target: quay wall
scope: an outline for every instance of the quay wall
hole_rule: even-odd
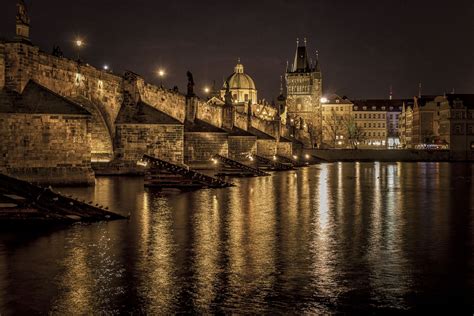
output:
[[[328,161],[385,161],[389,162],[406,161],[450,161],[450,150],[439,150],[435,151],[431,150],[422,150],[402,149],[398,150],[370,149],[359,149],[355,150],[347,149],[335,149],[331,150],[311,149],[305,149],[304,152],[310,154],[314,157]]]

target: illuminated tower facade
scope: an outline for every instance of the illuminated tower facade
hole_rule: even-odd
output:
[[[296,51],[293,63],[291,67],[287,67],[286,75],[287,101],[287,114],[289,119],[298,124],[303,124],[302,128],[310,124],[314,128],[321,128],[321,107],[320,102],[322,91],[322,78],[317,53],[316,53],[314,62],[308,55],[305,38],[303,46],[297,41]]]

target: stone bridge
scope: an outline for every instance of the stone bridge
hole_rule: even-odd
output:
[[[90,136],[90,162],[135,161],[144,154],[154,155],[166,160],[182,163],[187,163],[208,161],[215,153],[237,159],[257,152],[265,157],[278,154],[290,156],[293,144],[287,140],[280,141],[281,130],[280,121],[266,121],[246,113],[240,113],[231,105],[212,104],[195,96],[189,96],[147,83],[138,74],[128,71],[122,76],[70,59],[47,54],[28,41],[16,40],[0,42],[0,90],[14,92],[21,96],[29,82],[33,82],[49,92],[81,106],[90,113],[88,132]],[[65,158],[72,156],[69,148]],[[74,139],[65,139],[64,142],[74,142]],[[18,133],[14,130],[8,130],[13,135]],[[10,121],[10,126],[17,126]],[[8,161],[3,164],[8,168]],[[51,147],[51,143],[43,144]]]

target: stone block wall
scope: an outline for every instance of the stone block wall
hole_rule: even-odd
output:
[[[277,141],[273,140],[259,139],[257,141],[257,154],[264,157],[271,158],[275,155],[277,154]]]
[[[91,167],[91,147],[90,118],[84,116],[68,115],[52,115],[12,114],[0,114],[0,171],[25,180],[42,183],[79,184],[90,184],[94,182],[94,176]]]
[[[206,104],[200,100],[198,101],[197,114],[197,118],[209,123],[217,127],[222,127],[222,110],[223,110],[222,106],[218,105],[210,104]]]
[[[175,118],[180,122],[184,122],[185,116],[185,109],[186,99],[185,95],[168,90],[146,83],[142,79],[138,81],[138,87],[141,97],[144,102],[165,113]]]
[[[235,160],[242,161],[246,161],[248,155],[255,155],[257,152],[257,138],[254,136],[228,136],[228,157]]]
[[[247,114],[235,111],[235,118],[234,125],[239,128],[244,130],[248,130],[248,119]]]
[[[228,156],[228,142],[226,133],[210,133],[190,132],[186,132],[184,136],[184,149],[185,163],[198,162],[209,162],[212,157],[216,154],[224,156]]]
[[[5,55],[4,57],[5,51],[5,47],[4,43],[0,42],[0,89],[2,89],[4,87],[5,83]]]
[[[252,117],[252,122],[251,120],[252,127],[253,127],[277,139],[279,139],[280,134],[279,131],[279,122],[277,121],[269,121],[253,116]]]
[[[281,156],[288,157],[288,158],[292,157],[293,153],[293,146],[292,142],[278,142],[277,147],[277,154]]]
[[[96,68],[86,64],[80,64],[70,59],[57,57],[44,53],[40,52],[38,56],[38,62],[36,71],[34,71],[32,78],[40,84],[65,97],[74,97],[79,96],[90,101],[92,103],[96,104],[108,125],[112,129],[123,99],[122,94],[122,77]]]
[[[30,45],[17,42],[13,42],[11,43],[5,43],[5,86],[10,89],[21,93],[26,85],[29,79],[32,78],[37,69],[38,61],[39,48]]]
[[[184,154],[183,150],[184,146],[183,125],[169,125],[147,124],[120,124],[116,126],[116,136],[115,140],[116,152],[116,158],[120,160],[129,161],[136,161],[142,158],[145,153],[167,161],[182,164],[184,158]]]

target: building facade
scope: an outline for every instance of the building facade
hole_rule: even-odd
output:
[[[400,148],[412,148],[412,134],[413,112],[413,108],[411,104],[404,104],[402,107],[402,111],[399,116],[398,133],[399,133],[400,143]]]
[[[399,118],[399,122],[402,147],[407,148],[439,150],[442,149],[449,149],[451,158],[455,160],[472,160],[474,157],[474,94],[449,94],[441,96],[429,96],[415,97],[414,102],[413,109],[409,106],[404,107],[402,113]]]
[[[362,129],[364,136],[359,145],[359,148],[372,148],[374,149],[387,147],[387,138],[388,134],[387,123],[387,107],[384,103],[378,102],[381,100],[354,100],[353,113],[356,125]]]
[[[349,124],[351,124],[353,116],[353,103],[345,97],[341,97],[337,95],[333,95],[321,99],[322,115],[322,136],[324,147],[335,148],[346,148],[350,147],[349,140]]]

